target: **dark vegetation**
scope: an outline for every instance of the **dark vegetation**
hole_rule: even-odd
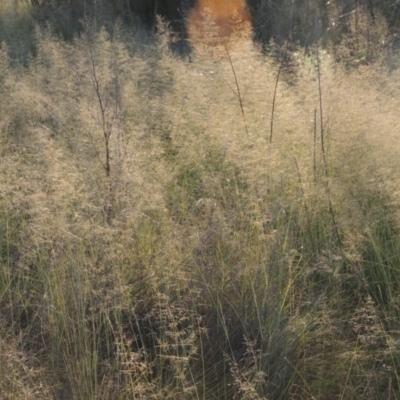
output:
[[[372,23],[378,23],[381,15],[392,31],[396,32],[400,22],[400,3],[394,0],[335,0],[330,2],[317,0],[284,0],[280,1],[260,0],[247,0],[248,7],[253,17],[254,23],[255,39],[267,45],[272,38],[280,42],[288,38],[303,45],[310,46],[318,40],[332,41],[336,43],[346,34],[350,32],[348,23],[354,13],[363,11]],[[166,19],[180,34],[185,35],[185,20],[192,9],[196,4],[196,0],[104,0],[96,2],[81,0],[35,0],[31,2],[37,17],[44,21],[50,21],[66,33],[70,34],[72,29],[82,29],[79,20],[89,13],[94,14],[100,10],[108,13],[111,17],[124,19],[126,23],[138,19],[150,27],[155,25],[157,15]]]

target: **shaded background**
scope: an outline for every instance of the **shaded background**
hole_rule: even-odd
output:
[[[278,43],[289,37],[303,45],[309,45],[319,39],[339,41],[344,33],[348,32],[348,21],[357,10],[367,11],[373,20],[378,14],[384,16],[390,29],[398,29],[400,12],[400,2],[393,0],[333,0],[329,1],[321,0],[283,0],[279,1],[263,0],[247,0],[247,4],[254,21],[254,39],[262,43],[268,43],[273,37]],[[86,14],[100,14],[99,10],[106,10],[114,16],[131,23],[139,22],[150,28],[154,26],[157,14],[164,17],[181,37],[186,38],[186,26],[185,22],[191,11],[197,4],[197,0],[100,0],[96,1],[78,0],[31,0],[38,17],[53,24],[68,37],[75,31],[81,29],[79,19]]]

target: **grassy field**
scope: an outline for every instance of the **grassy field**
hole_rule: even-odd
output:
[[[23,6],[17,10],[0,9],[3,25],[0,59],[0,398],[5,399],[361,399],[400,399],[400,144],[400,71],[379,56],[374,63],[351,62],[341,47],[341,64],[329,50],[290,46],[287,53],[272,43],[263,53],[252,42],[228,57],[211,59],[195,53],[181,56],[169,48],[170,34],[161,27],[155,37],[117,23],[108,29],[86,20],[82,34],[69,41],[62,40],[48,28],[30,23],[32,16]]]

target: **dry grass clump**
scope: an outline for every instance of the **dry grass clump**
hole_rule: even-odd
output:
[[[86,23],[85,32],[68,44],[38,27],[35,32],[36,56],[24,67],[11,65],[4,56],[0,65],[0,167],[0,246],[1,362],[0,387],[6,398],[192,399],[273,399],[302,398],[385,399],[399,396],[399,353],[398,330],[399,290],[398,201],[398,123],[399,89],[394,83],[396,73],[365,66],[355,71],[344,69],[325,52],[294,50],[290,55],[293,65],[277,78],[279,64],[251,46],[218,61],[195,54],[189,59],[175,57],[170,51],[164,35],[142,47],[119,23],[109,32]],[[13,51],[2,46],[2,55]]]

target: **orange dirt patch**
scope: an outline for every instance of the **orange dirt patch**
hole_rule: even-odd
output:
[[[244,44],[250,41],[252,33],[252,20],[244,0],[198,0],[197,6],[193,10],[190,15],[188,21],[188,32],[191,43],[195,49],[203,55],[214,56],[227,56],[227,51],[232,52],[240,50]]]

